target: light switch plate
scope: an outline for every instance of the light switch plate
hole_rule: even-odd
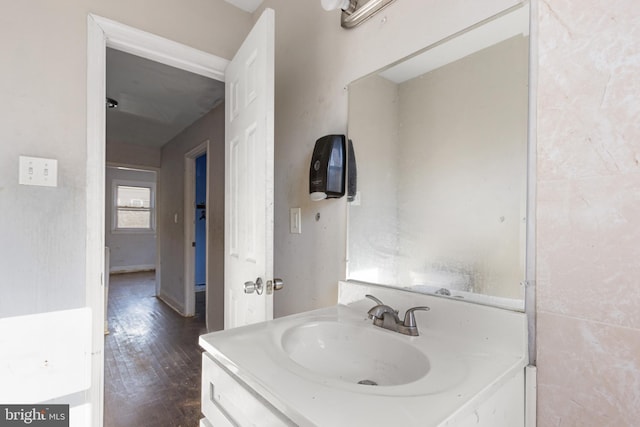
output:
[[[57,159],[51,159],[24,156],[19,156],[19,184],[26,185],[42,186],[57,187]]]
[[[290,233],[293,234],[301,234],[301,208],[291,208],[290,211]]]
[[[361,195],[360,191],[357,191],[353,200],[351,203],[352,206],[360,206],[361,204]]]

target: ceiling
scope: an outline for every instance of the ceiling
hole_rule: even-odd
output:
[[[117,108],[107,109],[106,118],[106,136],[107,144],[114,142],[152,147],[161,147],[190,125],[224,100],[224,83],[117,50],[108,48],[106,54],[107,63],[106,72],[106,96],[119,102]],[[263,0],[224,0],[245,11],[252,13],[260,6]]]
[[[117,108],[107,109],[106,126],[106,143],[115,142],[153,147],[161,147],[190,125],[224,100],[224,83],[179,69],[120,51],[108,48],[106,55],[107,60],[106,75],[106,95],[119,103]]]

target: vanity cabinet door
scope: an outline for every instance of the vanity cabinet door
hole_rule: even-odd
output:
[[[223,427],[234,426],[230,423],[231,422],[225,419],[217,420],[216,419],[215,425],[206,418],[202,418],[199,423],[199,427]]]
[[[233,426],[260,426],[269,427],[292,426],[296,425],[282,414],[255,391],[240,383],[206,351],[203,355],[202,376],[202,391],[201,400],[203,413],[211,425],[216,427]]]

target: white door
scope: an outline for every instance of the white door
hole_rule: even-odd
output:
[[[273,171],[274,117],[274,10],[266,9],[227,68],[225,74],[225,281],[225,329],[273,319],[273,291],[267,286],[273,278]]]

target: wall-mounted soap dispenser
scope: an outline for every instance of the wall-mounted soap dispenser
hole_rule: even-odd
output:
[[[347,198],[348,202],[354,202],[356,198],[357,190],[357,169],[355,153],[353,142],[350,138],[348,141],[347,154]]]
[[[311,200],[315,201],[322,200],[326,198],[341,198],[345,193],[346,151],[346,139],[345,135],[327,135],[317,140],[314,149],[311,161],[309,180],[309,190]]]

